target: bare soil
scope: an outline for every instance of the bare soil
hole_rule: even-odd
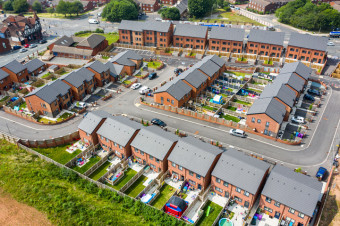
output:
[[[46,215],[40,212],[34,208],[24,204],[18,202],[14,199],[8,194],[6,194],[0,187],[0,226],[40,226],[40,225],[47,226],[52,225],[50,221],[48,220]]]

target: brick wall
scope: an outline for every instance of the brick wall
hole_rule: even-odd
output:
[[[5,91],[9,90],[12,86],[13,84],[11,78],[10,80],[10,76],[9,76],[1,80],[0,81],[0,90],[5,90]]]
[[[11,71],[5,67],[2,67],[2,71],[3,70],[9,74],[10,75],[10,79],[14,82],[17,83],[22,83],[27,82],[29,78],[27,69],[25,69],[17,74]]]
[[[220,51],[238,53],[242,53],[243,46],[243,42],[227,40],[213,39],[209,39],[209,50]]]
[[[26,97],[25,100],[26,101],[28,110],[31,111],[38,113],[39,112],[42,114],[53,117],[54,116],[53,112],[59,111],[59,107],[57,103],[57,105],[53,104],[55,103],[51,104],[51,105],[44,101],[42,99],[35,95],[31,95],[33,96]],[[42,107],[45,105],[47,107]]]
[[[206,46],[207,40],[207,36],[204,38],[195,38],[191,37],[181,36],[174,35],[173,38],[173,46],[176,47],[190,48],[195,49],[199,49],[204,50]]]
[[[283,46],[275,45],[260,43],[252,42],[248,42],[247,45],[246,52],[251,54],[255,54],[268,56],[273,57],[281,57],[282,49],[283,51]]]
[[[286,56],[287,58],[291,58],[304,61],[319,63],[324,63],[325,60],[323,59],[326,59],[326,52],[309,49],[291,46],[289,46],[287,47]]]
[[[174,107],[179,107],[183,106],[186,102],[190,100],[191,96],[190,94],[182,99],[178,101],[168,93],[166,92],[162,92],[160,93],[155,93],[154,96],[154,100],[156,103],[173,106]]]
[[[251,115],[247,115],[247,118],[246,123],[250,128],[255,129],[256,129],[257,132],[261,133],[265,133],[265,129],[266,129],[271,132],[277,134],[279,130],[280,126],[280,124],[275,121],[271,118],[265,114],[255,114]],[[266,126],[266,122],[269,122],[269,126],[267,128]]]
[[[5,38],[0,38],[0,53],[5,53],[11,50],[11,46],[9,40]]]

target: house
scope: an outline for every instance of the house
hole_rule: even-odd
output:
[[[10,78],[10,74],[5,71],[1,69],[0,70],[0,90],[8,91],[12,86],[13,84],[11,79]]]
[[[308,81],[308,80],[312,73],[312,69],[304,64],[298,61],[298,62],[291,63],[285,64],[281,70],[280,69],[280,74],[284,74],[288,73],[289,74],[294,73],[298,76],[306,81]]]
[[[330,2],[330,6],[331,5],[333,9],[338,10],[336,11],[340,12],[340,1],[332,1],[334,2]]]
[[[162,4],[169,5],[175,5],[177,2],[177,0],[160,0],[161,5]]]
[[[87,143],[91,145],[93,144],[94,145],[98,144],[98,139],[97,132],[106,119],[107,118],[111,116],[111,115],[104,111],[103,111],[97,110],[99,111],[94,111],[87,113],[83,120],[82,120],[78,126],[79,135],[81,140],[85,143]]]
[[[307,83],[307,81],[302,78],[294,73],[288,73],[282,74],[280,73],[274,81],[276,83],[280,83],[285,85],[294,91],[296,96],[299,97],[301,92],[303,91],[304,87]]]
[[[149,126],[141,129],[137,135],[131,143],[132,155],[140,164],[147,165],[154,171],[159,173],[162,172],[166,172],[168,168],[168,157],[175,146],[179,138],[175,135],[160,128],[156,126]]]
[[[59,39],[48,47],[52,52],[54,56],[70,58],[83,59],[90,59],[94,56],[98,54],[98,52],[102,51],[108,47],[108,43],[105,37],[97,34],[93,34],[86,38],[82,37],[78,37],[72,36],[73,37],[64,36]]]
[[[24,65],[26,67],[29,74],[29,75],[34,76],[36,76],[46,70],[47,66],[45,63],[40,60],[36,58],[28,62]]]
[[[112,78],[112,77],[110,74],[110,70],[108,66],[97,60],[83,66],[92,72],[94,73],[95,85],[95,86],[100,87],[101,87],[110,82]]]
[[[247,8],[254,10],[263,14],[276,12],[274,11],[277,11],[275,10],[283,6],[289,2],[294,0],[249,0],[249,2],[247,6]]]
[[[258,30],[252,29],[250,32],[249,37],[247,43],[246,52],[251,54],[255,54],[267,56],[272,57],[281,57],[283,49],[284,36],[284,32],[275,32],[263,30]]]
[[[292,33],[289,40],[286,52],[286,57],[298,60],[312,62],[322,64],[326,63],[327,57],[327,47],[328,39],[327,37],[315,36],[307,34]]]
[[[190,68],[179,75],[178,78],[179,79],[181,80],[191,87],[191,94],[190,96],[194,98],[198,96],[202,91],[206,89],[208,82],[208,77],[198,69],[196,67],[192,67]]]
[[[181,181],[188,181],[194,189],[205,189],[209,186],[211,177],[211,173],[214,167],[221,155],[223,151],[217,147],[204,142],[200,140],[190,136],[189,137],[181,138],[178,142],[173,150],[169,156],[168,161],[168,169],[171,177],[177,179]]]
[[[135,21],[124,20],[123,19],[118,28],[119,34],[119,39],[120,43],[124,44],[137,45],[147,46],[164,47],[169,47],[172,41],[173,31],[173,24],[170,22],[164,22],[154,21],[142,22],[136,23]]]
[[[179,10],[181,18],[187,17],[186,16],[188,13],[188,0],[181,0],[180,2],[176,4],[176,8]]]
[[[114,153],[118,158],[123,159],[127,158],[131,156],[131,143],[141,129],[141,124],[122,116],[112,116],[107,118],[103,124],[97,132],[99,142],[104,150]]]
[[[1,69],[9,74],[10,76],[11,81],[15,83],[24,83],[28,81],[29,80],[29,76],[27,68],[16,60],[14,60],[1,67]]]
[[[104,64],[109,68],[109,72],[111,77],[110,78],[111,81],[116,81],[124,75],[124,69],[123,71],[124,67],[124,66],[116,64],[110,63],[112,62],[108,62]]]
[[[25,96],[25,100],[28,108],[30,112],[42,114],[51,117],[56,117],[62,110],[67,108],[71,106],[72,100],[71,87],[67,84],[58,79],[47,84],[41,87],[34,90]]]
[[[158,11],[160,8],[161,7],[158,1],[159,0],[137,0],[137,3],[139,3],[140,8],[145,12],[149,13]]]
[[[42,31],[41,33],[42,28],[41,26],[39,17],[34,13],[33,17],[25,17],[20,14],[20,15],[15,16],[11,15],[6,18],[3,20],[1,25],[0,26],[0,37],[3,38],[8,38],[12,44],[18,45],[22,45],[28,43],[32,41],[41,39],[42,37]]]
[[[251,209],[262,189],[266,179],[270,166],[270,164],[247,155],[235,149],[227,149],[221,156],[212,172],[212,176],[211,183],[213,191],[217,194],[221,196],[233,199],[240,205],[245,207]]]
[[[136,70],[140,69],[140,68],[143,64],[143,57],[131,50],[126,50],[128,51],[121,52],[119,53],[111,59],[109,61],[114,64],[117,64],[123,66],[123,72],[121,72],[131,76]]]
[[[247,117],[246,122],[247,126],[262,134],[275,137],[278,132],[280,128],[281,124],[286,116],[288,114],[286,110],[286,106],[275,98],[264,98],[262,99],[257,99],[250,108],[247,113]]]
[[[280,220],[284,220],[287,225],[297,225],[301,226],[305,225],[309,225],[310,220],[315,214],[315,209],[320,199],[322,191],[322,183],[313,178],[294,171],[288,168],[278,165],[276,165],[271,171],[264,187],[261,195],[259,207],[265,211],[265,213]]]
[[[220,51],[236,53],[242,53],[243,49],[243,44],[245,33],[244,29],[235,28],[213,27],[212,27],[209,38],[209,50]]]
[[[59,78],[60,79],[71,87],[72,99],[73,100],[81,101],[86,95],[91,93],[94,91],[95,85],[95,78],[94,80],[95,75],[93,72],[84,68],[82,68],[65,75],[64,75]]]
[[[203,73],[208,77],[208,86],[210,86],[218,77],[222,72],[223,70],[223,65],[222,67],[213,60],[210,60],[214,57],[212,56],[207,56],[193,66],[194,67],[201,71]],[[223,61],[222,59],[215,55],[213,56],[215,56],[222,61]],[[215,57],[214,58],[215,60]]]
[[[176,47],[181,47],[185,48],[198,49],[205,50],[208,34],[208,28],[203,26],[199,26],[186,24],[177,24],[174,30],[173,42],[173,46]]]
[[[1,32],[0,35],[0,54],[6,53],[10,51],[12,49],[10,43],[9,39],[7,38],[2,38],[1,36]]]

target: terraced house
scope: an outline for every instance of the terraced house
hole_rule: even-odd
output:
[[[140,164],[147,165],[154,171],[159,173],[162,172],[166,172],[168,168],[168,157],[178,141],[179,137],[158,127],[154,126],[149,126],[141,129],[140,131],[131,143],[132,155]]]
[[[4,90],[5,91],[9,90],[12,86],[12,84],[13,84],[11,79],[10,78],[9,73],[5,72],[4,70],[0,69],[0,90]]]
[[[247,43],[246,52],[251,54],[255,54],[273,57],[281,57],[283,51],[284,33],[282,32],[275,32],[262,30],[258,30],[252,29],[250,32],[249,37]]]
[[[209,37],[209,50],[220,51],[236,53],[242,53],[243,48],[243,44],[245,33],[244,29],[232,28],[212,27]]]
[[[45,63],[40,60],[36,58],[28,62],[24,65],[26,67],[29,74],[29,75],[34,76],[39,75],[37,74],[41,73],[46,70],[47,66]]]
[[[124,74],[131,75],[143,65],[143,57],[131,50],[126,50],[128,51],[121,52],[119,53],[110,60],[111,63],[119,65],[123,67],[124,68],[120,69],[120,75]]]
[[[96,61],[90,63],[84,66],[90,71],[95,74],[94,75],[95,86],[100,87],[101,87],[110,82],[110,81],[114,81],[110,74],[110,68],[106,65],[101,62],[96,60]]]
[[[212,172],[212,177],[211,182],[212,188],[218,195],[233,199],[240,205],[245,207],[251,209],[254,204],[264,185],[270,164],[242,153],[234,149],[229,149],[223,153]]]
[[[176,47],[180,47],[187,48],[204,50],[206,47],[208,35],[208,28],[206,27],[193,25],[185,24],[177,24],[174,30],[173,41],[173,46]]]
[[[2,67],[1,68],[1,69],[9,74],[10,78],[13,83],[24,83],[28,81],[29,80],[29,76],[27,68],[16,60],[14,60],[10,62]]]

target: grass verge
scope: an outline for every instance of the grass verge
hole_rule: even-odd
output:
[[[149,63],[147,64],[149,68],[152,68],[157,69],[161,64],[161,62],[155,61],[151,62],[147,62]]]

